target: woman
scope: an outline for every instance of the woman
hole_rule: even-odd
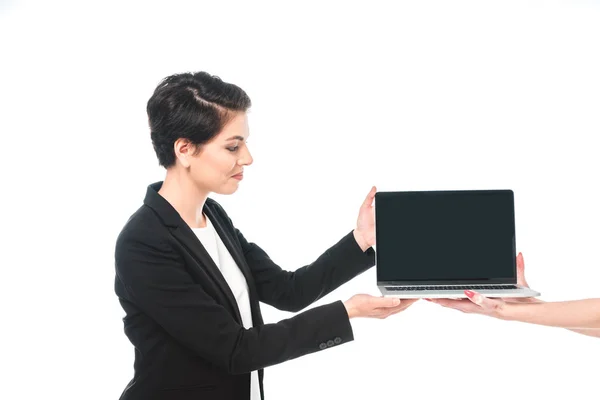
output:
[[[545,302],[535,298],[492,299],[484,296],[474,291],[465,291],[467,299],[454,300],[448,299],[426,299],[432,302],[468,313],[474,313],[486,315],[501,319],[564,328],[589,336],[600,337],[600,298],[557,302]],[[529,287],[524,276],[524,261],[523,256],[520,252],[517,258],[517,284]]]
[[[147,104],[151,138],[160,165],[166,168],[166,179],[148,186],[144,203],[129,219],[118,236],[115,252],[116,272],[115,291],[126,314],[123,320],[125,332],[135,348],[134,377],[124,391],[120,399],[263,399],[263,380],[265,367],[349,342],[354,339],[349,319],[359,317],[384,318],[408,308],[413,302],[358,294],[345,302],[338,301],[311,309],[278,323],[264,324],[259,306],[259,300],[281,310],[298,312],[375,264],[374,241],[373,188],[360,208],[356,227],[328,249],[312,263],[292,272],[283,270],[257,245],[247,240],[231,221],[225,211],[209,194],[233,194],[243,178],[243,170],[253,162],[246,141],[248,134],[247,111],[251,104],[249,97],[241,88],[203,72],[172,75],[161,82]]]

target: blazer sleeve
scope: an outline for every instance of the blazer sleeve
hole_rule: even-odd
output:
[[[134,304],[164,329],[170,336],[203,358],[232,374],[246,373],[325,349],[354,340],[351,326],[345,307],[341,301],[313,308],[288,319],[247,329],[237,323],[230,313],[203,289],[202,285],[194,282],[188,272],[181,256],[157,236],[146,233],[127,232],[118,238],[115,254],[117,280],[122,288],[121,295]]]
[[[284,270],[271,259],[266,252],[255,243],[247,241],[239,229],[235,228],[236,233],[244,253],[245,258],[251,270],[256,284],[259,300],[278,309],[295,312],[299,311],[375,265],[375,251],[371,246],[364,253],[354,238],[352,230],[322,254],[313,262],[294,271]]]

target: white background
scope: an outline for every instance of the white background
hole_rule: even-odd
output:
[[[354,227],[359,206],[373,184],[380,190],[510,188],[516,192],[517,248],[525,254],[527,280],[547,301],[598,297],[600,227],[597,136],[600,132],[600,3],[596,1],[446,1],[280,2],[170,1],[168,5],[114,1],[4,1],[0,1],[0,130],[2,137],[2,212],[1,369],[0,399],[116,399],[133,375],[133,349],[122,331],[122,311],[113,292],[115,236],[142,201],[148,184],[163,178],[150,142],[144,106],[161,78],[176,72],[204,70],[243,87],[252,98],[250,147],[255,160],[236,195],[217,197],[247,238],[258,243],[284,268],[293,270],[310,262]],[[352,320],[356,341],[266,369],[266,399],[384,398],[597,398],[600,340],[562,330],[490,319],[419,302],[404,313],[387,320]],[[315,304],[325,304],[361,292],[377,295],[374,267]],[[262,305],[266,322],[275,322],[291,315]]]

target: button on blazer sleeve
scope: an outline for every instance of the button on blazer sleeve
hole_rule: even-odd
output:
[[[341,301],[313,308],[288,319],[248,329],[237,323],[229,311],[208,294],[199,283],[195,283],[187,271],[182,258],[165,242],[151,232],[127,231],[121,235],[117,241],[115,256],[117,277],[123,292],[119,294],[137,306],[176,340],[200,356],[232,374],[246,373],[325,349],[323,343],[333,340],[343,343],[354,340],[346,309]]]

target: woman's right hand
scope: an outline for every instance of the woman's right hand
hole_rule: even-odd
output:
[[[348,300],[344,302],[349,318],[364,317],[384,319],[391,315],[402,312],[419,299],[402,299],[386,297],[377,297],[365,294],[358,294],[353,296]]]

